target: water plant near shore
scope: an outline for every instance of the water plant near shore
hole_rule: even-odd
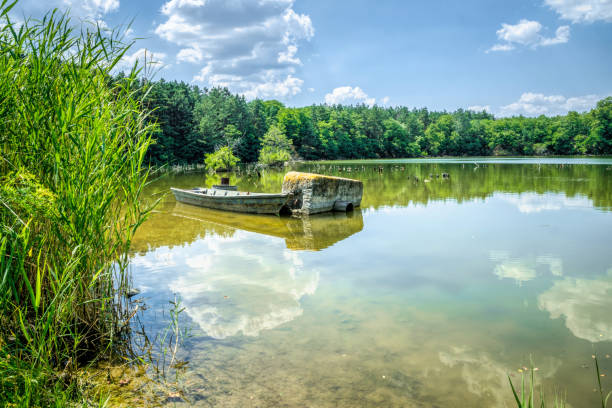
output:
[[[521,373],[521,384],[520,388],[516,387],[509,375],[508,378],[515,401],[518,408],[536,408],[536,384],[535,373],[538,369],[534,367],[532,362],[531,368],[525,367],[519,370]],[[564,408],[567,406],[566,399],[566,395],[562,395],[555,391],[554,400],[547,399],[541,386],[540,385],[539,401],[538,405],[542,408],[548,407],[559,408]],[[597,356],[593,355],[595,370],[597,381],[597,389],[594,390],[599,393],[601,400],[601,408],[607,408],[608,401],[612,395],[612,391],[605,394],[601,381],[602,376],[606,376],[600,370]],[[529,372],[527,384],[525,377],[526,372]]]
[[[106,31],[96,24],[76,31],[68,15],[52,11],[41,20],[27,20],[17,25],[7,15],[15,3],[3,0],[0,4],[0,346],[0,400],[18,406],[38,406],[59,405],[84,398],[73,375],[82,365],[110,358],[119,350],[129,347],[129,320],[134,315],[124,294],[128,288],[127,255],[133,234],[146,218],[152,206],[144,207],[140,198],[149,173],[142,165],[154,127],[142,105],[146,90],[134,87],[143,70],[137,64],[122,81],[110,81],[111,74],[129,48],[121,30]]]

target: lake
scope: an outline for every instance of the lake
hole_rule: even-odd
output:
[[[506,375],[519,382],[521,367],[538,367],[537,378],[551,395],[557,386],[574,406],[598,406],[592,355],[598,353],[605,388],[610,388],[612,337],[612,159],[451,159],[301,163],[290,169],[361,179],[365,185],[362,207],[348,214],[331,213],[301,218],[246,215],[214,211],[178,203],[167,194],[154,215],[143,225],[135,238],[131,264],[133,280],[148,306],[142,320],[152,332],[164,325],[161,315],[176,294],[182,301],[181,324],[192,329],[180,356],[190,362],[182,380],[189,401],[176,406],[255,407],[502,407],[514,404]],[[203,173],[170,174],[153,183],[146,194],[156,198],[171,187],[210,186],[218,180]],[[237,175],[233,178],[240,190],[279,192],[285,170],[267,170],[260,176]],[[435,177],[446,172],[451,178]]]

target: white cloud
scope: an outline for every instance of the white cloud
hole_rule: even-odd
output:
[[[296,54],[298,50],[297,46],[293,45],[289,45],[286,51],[282,51],[279,53],[277,62],[282,64],[283,63],[287,63],[292,64],[301,65],[301,61],[296,56]]]
[[[496,34],[501,43],[496,44],[490,48],[487,52],[496,51],[509,51],[515,49],[517,45],[528,46],[526,47],[536,48],[540,46],[547,46],[569,42],[570,32],[569,26],[562,26],[558,27],[555,33],[555,37],[544,37],[541,33],[543,26],[537,21],[532,21],[523,19],[514,25],[503,23],[501,29],[497,30]]]
[[[260,80],[255,80],[251,78],[236,75],[218,74],[212,74],[213,69],[209,64],[203,68],[199,74],[194,77],[194,80],[207,83],[211,86],[234,88],[238,83],[243,90],[241,92],[247,99],[262,98],[273,98],[278,97],[283,98],[296,95],[300,92],[304,81],[289,74],[284,78],[279,78],[273,73],[267,72],[261,74]]]
[[[577,337],[591,342],[612,341],[612,301],[612,277],[609,273],[607,277],[592,280],[586,279],[567,278],[563,280],[555,282],[551,289],[538,296],[538,304],[540,309],[548,311],[553,319],[564,316],[566,327]]]
[[[510,51],[515,49],[515,47],[513,45],[509,44],[494,44],[490,49],[486,51],[487,53],[493,51]]]
[[[193,47],[195,48],[187,48],[181,49],[177,55],[177,59],[179,62],[184,61],[193,63],[197,63],[202,61],[204,57],[202,52],[199,48]]]
[[[332,92],[325,95],[325,102],[330,105],[341,104],[365,104],[370,106],[374,105],[376,101],[375,98],[371,98],[359,87],[344,86],[335,88]]]
[[[386,96],[381,99],[381,103],[384,105],[387,105],[389,103],[390,99],[388,96]]]
[[[38,16],[54,8],[62,10],[70,9],[70,13],[71,17],[79,19],[85,19],[93,21],[101,20],[104,15],[118,10],[120,5],[120,0],[48,0],[44,1],[34,0],[23,0],[18,3],[18,15]]]
[[[555,37],[551,38],[542,38],[539,45],[544,46],[566,43],[569,41],[570,34],[570,30],[569,26],[561,26],[556,29]]]
[[[475,112],[480,112],[484,111],[487,112],[491,112],[491,110],[490,105],[475,105],[468,107],[467,110]]]
[[[177,55],[177,60],[204,64],[194,79],[209,86],[225,86],[236,92],[244,94],[247,98],[266,97],[289,97],[301,92],[303,81],[296,77],[296,68],[302,64],[298,55],[300,42],[312,38],[314,30],[309,16],[296,13],[293,9],[293,0],[266,0],[258,1],[236,0],[232,1],[218,0],[168,0],[160,10],[167,20],[156,27],[155,32],[162,38],[183,47]]]
[[[499,112],[500,116],[524,115],[528,116],[549,115],[563,115],[570,111],[576,111],[581,112],[589,110],[595,107],[596,103],[606,96],[600,95],[587,95],[567,98],[561,95],[546,95],[539,93],[526,92],[522,94],[518,101],[501,107]]]
[[[581,112],[593,109],[596,105],[598,101],[604,98],[606,96],[596,95],[588,95],[584,96],[574,97],[567,98],[564,105],[564,109],[568,111],[577,111]]]
[[[139,67],[143,67],[145,63],[158,67],[164,66],[164,59],[168,56],[163,53],[154,53],[144,48],[141,48],[131,54],[125,55],[122,59],[117,65],[116,70],[120,71],[123,70],[130,70],[138,60]]]
[[[250,89],[244,92],[245,97],[249,99],[260,98],[266,98],[279,97],[284,98],[295,95],[301,92],[303,80],[289,75],[284,79],[275,80],[271,78],[267,81],[259,84],[253,83],[249,85]]]
[[[504,23],[502,24],[502,28],[497,31],[498,39],[511,43],[516,43],[526,45],[530,45],[539,42],[540,36],[539,32],[541,31],[542,26],[539,22],[522,19],[518,24],[512,25]]]
[[[120,4],[119,0],[84,0],[86,1],[80,0],[75,2],[68,0],[64,0],[65,3],[82,4],[88,4],[92,8],[101,12],[106,13],[117,10]]]
[[[599,21],[612,22],[612,0],[545,0],[545,3],[556,12],[564,19],[572,21],[574,23],[589,23]]]

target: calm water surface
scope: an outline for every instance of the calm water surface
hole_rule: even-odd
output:
[[[513,403],[506,376],[512,373],[519,380],[518,370],[533,358],[539,378],[549,393],[558,384],[574,407],[597,406],[591,354],[600,354],[605,386],[611,389],[612,347],[612,159],[452,160],[361,161],[295,165],[295,169],[356,178],[364,181],[363,207],[349,214],[327,214],[305,218],[285,218],[224,213],[176,203],[171,195],[165,197],[157,212],[139,231],[132,260],[133,278],[150,308],[144,314],[145,324],[155,331],[161,314],[176,293],[184,303],[183,323],[193,330],[181,356],[190,362],[184,381],[191,405],[223,407],[510,407]],[[200,173],[168,176],[151,185],[149,194],[154,197],[172,187],[209,186],[217,181]],[[284,172],[266,171],[261,178],[236,176],[239,190],[279,192]],[[450,174],[448,181],[434,175],[445,172]]]

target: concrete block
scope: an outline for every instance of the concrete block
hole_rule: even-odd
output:
[[[358,180],[309,173],[295,172],[289,172],[284,177],[282,189],[282,193],[293,193],[293,198],[288,204],[292,211],[303,214],[313,214],[335,210],[340,211],[347,211],[360,206],[363,192],[363,183]]]

